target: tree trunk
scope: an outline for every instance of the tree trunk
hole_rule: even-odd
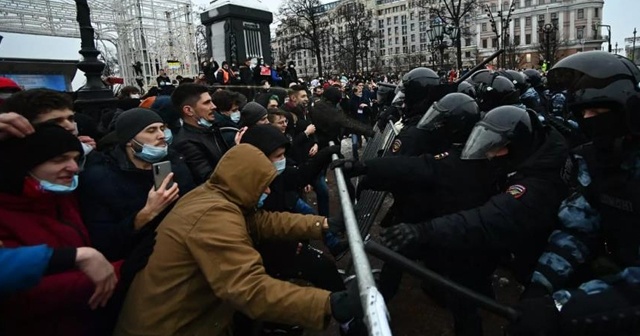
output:
[[[319,43],[316,43],[314,47],[315,50],[314,50],[316,57],[317,64],[318,74],[319,77],[323,77],[322,58],[322,54],[321,56],[320,49],[321,49]]]
[[[462,69],[462,42],[461,44],[462,29],[459,28],[457,33],[456,40],[456,53],[457,65],[457,69],[460,70]],[[460,27],[460,23],[458,19],[457,22],[453,22],[456,27]]]

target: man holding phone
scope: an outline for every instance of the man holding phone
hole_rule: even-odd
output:
[[[142,108],[134,108],[121,114],[116,121],[115,130],[120,144],[107,153],[93,152],[88,158],[85,170],[81,173],[80,202],[82,214],[94,244],[109,260],[126,258],[146,234],[151,234],[178,198],[195,187],[191,174],[182,157],[170,150],[166,142],[164,122],[156,112]]]

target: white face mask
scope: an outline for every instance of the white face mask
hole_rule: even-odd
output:
[[[130,97],[132,99],[140,99],[140,95],[138,94],[131,94]]]
[[[273,163],[277,171],[278,176],[279,175],[285,170],[286,166],[286,158],[282,158],[284,159],[274,162]]]

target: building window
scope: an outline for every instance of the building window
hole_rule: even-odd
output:
[[[583,27],[579,27],[578,29],[577,27],[577,39],[583,39],[584,37],[584,29]]]
[[[378,20],[379,26],[379,28],[384,28],[384,20]]]
[[[403,52],[405,55],[408,51],[408,49],[405,45],[403,48]]]
[[[578,17],[576,18],[580,19],[584,19],[584,9],[578,9],[577,14]]]
[[[514,18],[513,20],[514,24],[514,28],[520,28],[520,18]]]
[[[400,48],[398,47],[395,48],[395,53],[398,54],[400,53]]]
[[[465,54],[465,58],[471,58],[471,53],[470,51],[466,51]]]
[[[380,37],[384,37],[384,29],[380,29],[379,31]]]
[[[488,44],[487,39],[482,39],[482,47],[486,49],[487,47],[488,49]]]
[[[417,46],[413,45],[411,47],[411,52],[416,52],[416,47]]]
[[[410,31],[413,31],[411,32],[415,31],[415,25],[416,24],[412,23],[410,25]]]
[[[466,38],[465,41],[465,46],[471,46],[471,38]]]
[[[414,12],[411,12],[410,15],[410,20],[414,20]]]
[[[492,47],[494,48],[498,47],[498,40],[497,38],[493,38],[492,41]]]
[[[486,23],[482,23],[481,27],[481,31],[484,32],[488,31],[487,30],[487,23],[485,22]]]
[[[399,27],[397,26],[394,27],[394,32],[396,35],[399,34]]]
[[[538,16],[538,22],[545,22],[546,20],[545,15],[543,14],[539,15]]]
[[[527,45],[531,44],[531,34],[526,34],[525,37],[525,44]]]
[[[415,42],[415,34],[411,34],[411,42]]]
[[[521,40],[520,35],[515,35],[514,38],[513,42],[515,46],[519,46],[521,42]]]
[[[402,34],[405,35],[407,34],[407,28],[406,26],[402,26]]]
[[[594,8],[594,17],[597,18],[599,17],[599,8]]]
[[[399,20],[398,16],[394,16],[394,24],[398,24]]]
[[[532,5],[532,0],[525,0],[525,7],[531,7]]]
[[[497,10],[497,4],[495,3],[491,3],[490,8],[491,8],[491,12],[496,12]]]
[[[401,18],[401,22],[402,24],[406,24],[407,23],[406,16],[407,15],[402,15]]]
[[[531,27],[531,17],[526,17],[525,20],[525,27]]]
[[[557,19],[558,17],[558,13],[551,13],[551,17],[552,21],[553,19]]]
[[[387,24],[388,26],[391,25],[391,19],[389,16],[387,19]]]
[[[395,44],[399,44],[399,37],[395,37]]]
[[[388,27],[387,30],[387,35],[391,35],[391,27]]]
[[[407,45],[407,38],[408,37],[404,36],[402,38],[402,43],[403,45]]]

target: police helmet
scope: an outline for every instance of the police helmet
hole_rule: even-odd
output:
[[[444,131],[444,135],[453,143],[465,143],[474,126],[480,119],[480,110],[475,100],[466,94],[460,93],[451,93],[434,103],[418,123],[417,128],[429,131],[440,129]]]
[[[476,91],[479,108],[483,111],[488,111],[496,107],[506,105],[511,105],[520,103],[519,97],[520,95],[518,91],[510,80],[500,75],[494,75],[492,79],[488,84],[482,83],[478,84]]]
[[[542,77],[538,71],[534,69],[528,69],[524,71],[524,75],[526,76],[526,80],[528,84],[532,87],[537,88],[543,85]]]
[[[512,81],[515,87],[519,90],[520,94],[522,94],[527,90],[529,86],[526,80],[526,76],[521,73],[517,71],[513,70],[502,70],[498,73],[501,75]]]
[[[429,96],[429,88],[440,85],[440,77],[431,69],[423,67],[419,67],[413,69],[403,76],[402,81],[402,90],[405,96],[405,103],[408,109]]]
[[[465,94],[472,98],[476,99],[476,91],[473,85],[466,81],[464,81],[458,84],[457,92]]]
[[[404,104],[405,100],[405,96],[404,92],[400,91],[396,93],[391,103],[391,105],[399,108]]]
[[[528,158],[534,150],[535,138],[535,133],[539,125],[533,125],[539,123],[535,113],[513,106],[500,106],[488,112],[476,125],[473,129],[466,143],[460,158],[467,160],[488,159],[494,158],[499,150],[506,147],[509,150],[507,156],[514,168]]]
[[[378,83],[378,88],[376,94],[376,96],[378,103],[384,106],[390,105],[390,104],[394,97],[395,96],[394,91],[395,89],[390,85],[384,83],[380,83],[379,85]]]
[[[552,90],[567,90],[567,105],[587,135],[593,136],[593,132],[617,137],[631,134],[640,135],[640,70],[627,58],[601,51],[591,51],[572,55],[558,62],[549,72],[548,77],[549,85]],[[584,119],[581,111],[586,107],[595,108],[599,107],[610,109],[612,113],[606,113],[592,118]]]
[[[483,69],[476,72],[470,77],[466,80],[468,82],[477,87],[477,85],[482,84],[488,84],[492,81],[493,77],[493,73],[488,69]]]

